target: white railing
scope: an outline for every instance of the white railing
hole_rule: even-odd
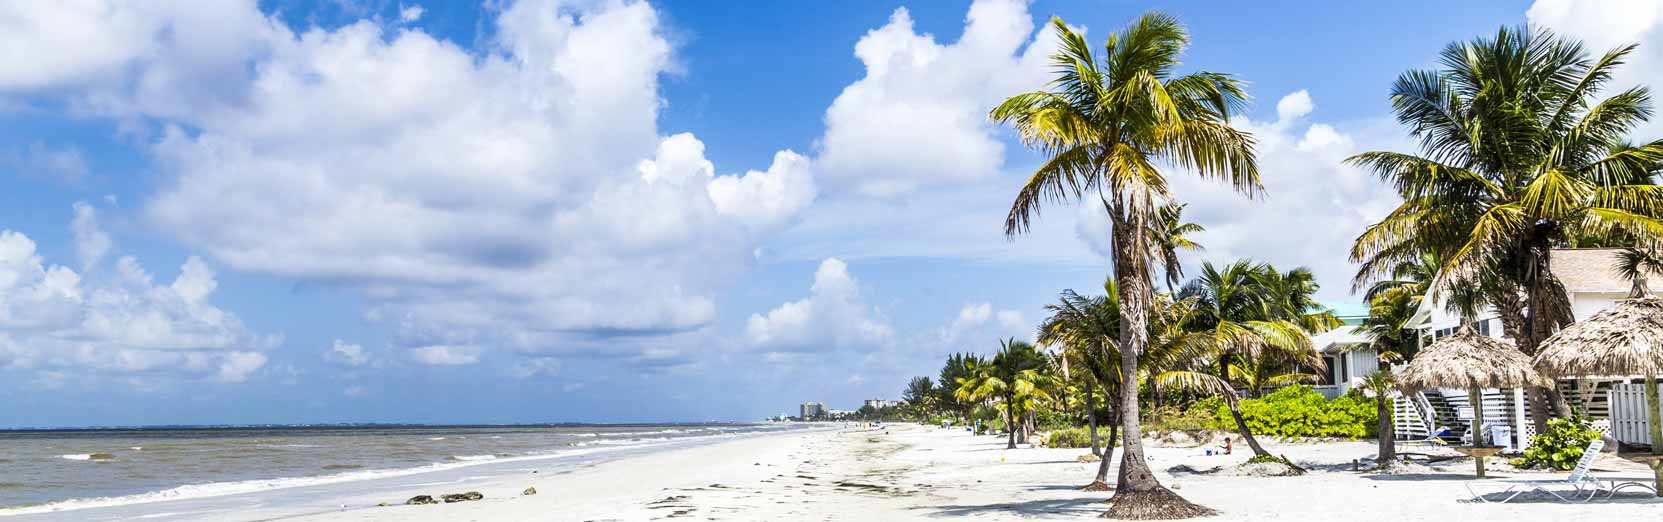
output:
[[[1645,394],[1643,384],[1613,384],[1608,393],[1610,408],[1610,432],[1617,440],[1632,444],[1651,444]],[[1655,415],[1660,412],[1651,412]]]

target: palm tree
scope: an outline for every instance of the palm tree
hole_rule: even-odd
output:
[[[1046,305],[1050,315],[1041,322],[1037,339],[1040,343],[1064,346],[1064,356],[1076,361],[1076,367],[1085,368],[1089,383],[1102,391],[1106,399],[1112,400],[1119,397],[1121,387],[1118,374],[1119,356],[1115,342],[1119,337],[1119,309],[1116,289],[1112,279],[1105,282],[1106,295],[1085,297],[1070,289],[1062,291],[1057,303]],[[1111,402],[1108,406],[1110,417],[1109,443],[1106,448],[1100,450],[1094,393],[1089,390],[1086,394],[1087,419],[1093,453],[1099,457],[1099,466],[1093,481],[1079,489],[1086,491],[1107,491],[1111,489],[1106,481],[1108,469],[1113,456],[1118,408]]]
[[[1370,373],[1361,382],[1363,389],[1374,394],[1377,407],[1378,421],[1378,445],[1377,466],[1381,469],[1390,468],[1395,459],[1395,439],[1392,412],[1388,405],[1390,399],[1389,394],[1396,389],[1396,379],[1389,366],[1383,366],[1380,370]]]
[[[1239,384],[1240,389],[1257,391],[1280,388],[1296,384],[1313,383],[1321,379],[1317,374],[1301,371],[1300,361],[1282,352],[1270,350],[1261,350],[1252,356],[1235,358],[1228,367],[1229,381]]]
[[[1161,266],[1169,293],[1182,281],[1183,269],[1178,256],[1179,251],[1198,251],[1205,250],[1203,246],[1191,239],[1192,236],[1205,231],[1205,227],[1196,223],[1184,221],[1182,214],[1188,204],[1176,203],[1168,203],[1159,207],[1149,227],[1150,242],[1152,247],[1151,258],[1158,260]]]
[[[1046,359],[1030,343],[1012,340],[1000,340],[1001,348],[997,354],[973,376],[961,379],[957,393],[963,399],[972,400],[999,399],[998,405],[1005,414],[1008,443],[1007,449],[1017,449],[1017,432],[1022,430],[1024,412],[1030,411],[1035,402],[1049,397],[1042,384]]]
[[[1315,296],[1320,287],[1315,280],[1314,274],[1307,267],[1297,267],[1282,273],[1268,265],[1264,265],[1255,277],[1265,293],[1268,310],[1267,317],[1290,321],[1309,333],[1322,333],[1344,324],[1330,309],[1316,300]]]
[[[1122,385],[1137,382],[1137,358],[1147,344],[1147,314],[1152,295],[1150,240],[1146,230],[1162,203],[1171,200],[1160,164],[1171,164],[1209,179],[1222,179],[1249,196],[1261,190],[1250,135],[1229,125],[1230,114],[1245,104],[1246,95],[1241,82],[1227,75],[1209,72],[1174,74],[1189,37],[1174,17],[1150,12],[1108,38],[1099,58],[1089,43],[1059,19],[1051,20],[1061,48],[1051,57],[1056,76],[1046,89],[1012,96],[990,112],[991,119],[1013,125],[1026,145],[1042,150],[1049,157],[1021,188],[1007,216],[1005,231],[1010,237],[1027,230],[1044,201],[1079,200],[1093,192],[1106,211],[1111,224],[1113,267],[1121,306],[1119,338]],[[1159,484],[1143,457],[1137,393],[1123,393],[1121,399],[1123,454],[1117,489],[1106,516],[1117,518],[1177,518],[1209,514],[1213,511],[1190,503]]]
[[[1595,98],[1636,46],[1628,44],[1591,59],[1580,43],[1542,30],[1503,28],[1493,37],[1449,44],[1441,54],[1441,70],[1412,70],[1400,76],[1391,91],[1396,118],[1420,141],[1420,155],[1387,151],[1365,152],[1347,161],[1372,170],[1397,190],[1404,202],[1357,238],[1350,257],[1361,264],[1358,280],[1381,277],[1392,267],[1430,253],[1442,259],[1436,290],[1487,287],[1483,298],[1496,308],[1520,350],[1532,355],[1541,341],[1572,320],[1568,296],[1551,270],[1551,250],[1577,238],[1626,236],[1647,241],[1663,237],[1663,190],[1653,184],[1652,174],[1663,162],[1663,140],[1637,145],[1627,143],[1627,135],[1651,116],[1649,91],[1643,87],[1630,88],[1603,99]],[[1563,406],[1556,393],[1533,388],[1532,414],[1539,432],[1545,432],[1546,403]]]
[[[936,393],[933,382],[929,377],[919,376],[911,379],[902,395],[903,399],[919,414],[921,421],[929,416],[931,404],[934,400]]]
[[[1613,268],[1624,278],[1630,280],[1632,286],[1631,295],[1635,297],[1641,297],[1649,294],[1648,273],[1663,273],[1663,256],[1651,245],[1626,247],[1618,253],[1618,259]]]
[[[1205,378],[1196,370],[1178,370],[1168,376],[1169,381],[1187,389],[1221,396],[1229,408],[1239,433],[1256,455],[1271,455],[1257,441],[1240,411],[1238,389],[1255,397],[1266,387],[1290,384],[1315,377],[1292,370],[1299,367],[1324,368],[1326,363],[1310,341],[1309,334],[1296,320],[1324,324],[1329,322],[1297,311],[1309,309],[1308,298],[1281,294],[1293,288],[1305,292],[1307,284],[1284,284],[1279,272],[1267,265],[1239,260],[1220,268],[1209,262],[1203,264],[1199,277],[1186,284],[1179,295],[1194,301],[1197,314],[1188,324],[1189,330],[1206,333],[1214,379]],[[1308,271],[1302,276],[1288,278],[1294,280],[1309,276]]]
[[[959,419],[968,423],[975,405],[974,401],[967,401],[959,398],[958,392],[961,381],[976,374],[978,369],[986,363],[978,355],[967,353],[956,353],[949,355],[939,375],[939,385],[936,389],[939,402],[949,407]]]
[[[1370,336],[1369,346],[1375,350],[1381,362],[1395,362],[1412,358],[1418,349],[1417,334],[1406,326],[1422,296],[1409,293],[1407,286],[1380,293],[1370,303],[1369,314],[1357,328]]]
[[[1408,260],[1397,263],[1385,275],[1369,284],[1363,296],[1365,301],[1372,303],[1375,299],[1388,292],[1397,291],[1405,292],[1416,297],[1417,305],[1420,296],[1426,295],[1431,283],[1435,278],[1442,264],[1431,253],[1422,253]],[[1369,282],[1363,280],[1354,280],[1354,291]]]

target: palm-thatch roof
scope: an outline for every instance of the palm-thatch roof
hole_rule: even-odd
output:
[[[1533,367],[1531,359],[1513,346],[1500,340],[1476,333],[1470,327],[1464,327],[1456,334],[1440,339],[1420,351],[1398,375],[1398,382],[1405,392],[1410,393],[1429,388],[1457,388],[1461,389],[1508,388],[1538,385],[1545,385],[1549,382]]]
[[[1584,320],[1566,327],[1543,342],[1534,360],[1535,367],[1551,376],[1626,375],[1663,375],[1663,298],[1644,297],[1624,300]]]

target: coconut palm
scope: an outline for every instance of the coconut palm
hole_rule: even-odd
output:
[[[1166,203],[1158,209],[1154,218],[1150,223],[1148,231],[1152,248],[1151,257],[1160,263],[1169,293],[1182,281],[1183,269],[1178,256],[1179,251],[1202,251],[1204,247],[1192,239],[1193,236],[1205,231],[1205,227],[1196,223],[1184,221],[1182,214],[1187,205],[1179,203]]]
[[[1275,319],[1290,321],[1308,333],[1320,333],[1337,327],[1344,323],[1330,309],[1317,301],[1314,296],[1320,288],[1312,272],[1307,267],[1297,267],[1282,273],[1268,265],[1264,265],[1255,277],[1266,295],[1267,317]]]
[[[1107,400],[1118,399],[1121,387],[1118,372],[1119,356],[1116,344],[1120,319],[1117,294],[1113,281],[1109,280],[1105,284],[1106,295],[1085,297],[1068,288],[1060,294],[1058,302],[1045,306],[1050,314],[1040,324],[1037,339],[1039,343],[1064,346],[1064,355],[1075,362],[1076,367],[1084,368],[1089,384],[1101,391]],[[1109,443],[1106,448],[1100,450],[1094,393],[1087,392],[1086,397],[1087,419],[1093,453],[1100,458],[1097,473],[1092,482],[1079,489],[1087,491],[1106,491],[1111,489],[1106,481],[1109,464],[1113,456],[1114,440],[1118,430],[1115,424],[1119,410],[1114,403],[1107,404],[1110,414]]]
[[[1051,20],[1061,48],[1052,56],[1055,75],[1047,89],[1012,96],[990,112],[991,119],[1013,125],[1024,142],[1049,156],[1019,191],[1007,217],[1005,231],[1010,236],[1026,231],[1044,202],[1096,197],[1110,219],[1113,264],[1120,305],[1121,382],[1137,382],[1137,358],[1147,342],[1147,313],[1152,294],[1147,228],[1161,204],[1171,199],[1162,165],[1173,165],[1208,179],[1221,179],[1249,195],[1261,190],[1250,135],[1229,125],[1230,114],[1244,106],[1246,95],[1241,82],[1225,74],[1200,71],[1178,76],[1175,70],[1189,37],[1174,17],[1151,12],[1107,38],[1100,57],[1085,39],[1059,19]],[[1190,503],[1159,484],[1143,457],[1137,393],[1121,396],[1123,455],[1118,487],[1106,516],[1117,518],[1173,518],[1204,515],[1212,511]]]
[[[1361,388],[1374,395],[1377,408],[1378,422],[1378,443],[1377,466],[1382,469],[1389,468],[1395,460],[1395,442],[1394,427],[1390,405],[1390,395],[1396,388],[1396,378],[1388,365],[1365,376],[1360,382]]]
[[[1220,396],[1228,406],[1239,433],[1256,455],[1270,455],[1256,440],[1240,411],[1238,390],[1255,397],[1265,388],[1309,380],[1316,376],[1292,370],[1299,367],[1322,369],[1326,363],[1312,344],[1308,333],[1296,320],[1324,324],[1328,321],[1312,320],[1294,310],[1310,308],[1305,298],[1282,295],[1290,289],[1314,292],[1314,284],[1283,284],[1281,273],[1266,265],[1239,260],[1220,267],[1203,262],[1200,276],[1185,285],[1179,296],[1195,300],[1196,315],[1186,326],[1193,331],[1205,333],[1214,379],[1204,378],[1200,369],[1175,370],[1166,377],[1174,386]]]
[[[1383,276],[1371,283],[1364,280],[1354,280],[1354,291],[1367,284],[1367,288],[1363,296],[1365,301],[1371,303],[1377,298],[1389,292],[1404,292],[1414,296],[1417,303],[1420,297],[1426,294],[1441,265],[1436,257],[1428,253],[1422,253],[1408,260],[1397,263]]]
[[[1648,273],[1663,273],[1663,255],[1658,252],[1656,248],[1650,245],[1643,246],[1629,246],[1618,252],[1618,258],[1613,267],[1622,277],[1629,280],[1632,286],[1631,297],[1643,297],[1650,294],[1648,277]]]
[[[1520,350],[1532,355],[1541,341],[1572,320],[1568,296],[1552,272],[1552,249],[1576,238],[1625,236],[1648,241],[1663,235],[1663,190],[1653,184],[1651,175],[1663,162],[1663,140],[1639,144],[1626,143],[1628,134],[1652,115],[1647,88],[1633,87],[1602,99],[1597,96],[1636,46],[1621,46],[1592,59],[1580,43],[1542,30],[1503,28],[1493,37],[1451,44],[1441,53],[1441,69],[1406,71],[1394,84],[1391,97],[1397,118],[1420,142],[1420,154],[1380,151],[1355,155],[1347,161],[1375,172],[1398,191],[1404,202],[1357,238],[1350,257],[1361,264],[1359,280],[1383,277],[1390,268],[1430,253],[1442,259],[1436,290],[1488,286],[1484,299],[1496,308]],[[1544,433],[1548,390],[1532,390],[1533,418]]]
[[[1406,326],[1422,296],[1410,293],[1407,287],[1399,287],[1378,294],[1370,303],[1369,314],[1357,328],[1361,331],[1367,333],[1370,338],[1369,346],[1376,351],[1381,362],[1395,362],[1412,358],[1418,345],[1415,332]]]
[[[1045,368],[1046,359],[1031,344],[1012,339],[1000,341],[1001,347],[998,353],[986,364],[979,367],[975,375],[959,379],[960,386],[956,393],[963,399],[973,401],[997,398],[999,407],[1005,415],[1008,440],[1007,449],[1017,449],[1017,433],[1022,430],[1021,426],[1025,412],[1030,411],[1035,402],[1049,397],[1043,386],[1044,377],[1040,371]]]

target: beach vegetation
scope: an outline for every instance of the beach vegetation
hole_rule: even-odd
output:
[[[1378,428],[1377,404],[1359,394],[1348,394],[1329,399],[1305,385],[1293,385],[1282,388],[1258,398],[1241,400],[1238,405],[1242,420],[1254,433],[1285,438],[1334,437],[1356,439],[1375,436]],[[1231,415],[1226,405],[1214,411],[1219,418],[1226,418]]]
[[[1385,366],[1380,369],[1367,375],[1360,383],[1360,388],[1372,394],[1376,409],[1376,427],[1374,431],[1378,442],[1378,447],[1376,461],[1379,468],[1383,469],[1391,467],[1396,458],[1392,403],[1391,394],[1395,392],[1397,385],[1396,377],[1390,366]]]
[[[988,363],[979,366],[971,376],[960,379],[957,392],[962,400],[989,401],[1001,412],[1008,438],[1008,449],[1015,449],[1018,442],[1025,442],[1033,430],[1032,413],[1039,403],[1050,398],[1047,388],[1050,383],[1046,371],[1048,360],[1030,343],[1012,339],[1000,341],[1000,349]]]
[[[1261,191],[1251,135],[1229,124],[1231,115],[1244,107],[1247,96],[1242,82],[1226,74],[1204,71],[1177,73],[1179,59],[1190,40],[1185,29],[1174,17],[1152,11],[1107,37],[1100,51],[1061,19],[1051,20],[1060,47],[1051,57],[1054,74],[1046,89],[1014,95],[991,110],[990,119],[1013,126],[1024,143],[1047,157],[1024,184],[1012,204],[1004,227],[1007,235],[1024,233],[1045,202],[1085,200],[1101,204],[1109,220],[1112,264],[1120,308],[1119,351],[1121,437],[1124,444],[1118,483],[1106,516],[1114,518],[1181,518],[1211,514],[1211,510],[1191,503],[1159,484],[1143,456],[1139,419],[1139,357],[1148,345],[1148,315],[1153,295],[1154,242],[1147,231],[1163,206],[1173,201],[1163,165],[1171,165],[1207,180],[1221,180],[1242,193],[1253,195]]]
[[[1509,463],[1520,468],[1548,468],[1562,470],[1571,470],[1580,459],[1589,443],[1600,438],[1601,434],[1579,416],[1570,418],[1555,418],[1548,421],[1549,429],[1532,437],[1531,441],[1520,457],[1512,459]]]

